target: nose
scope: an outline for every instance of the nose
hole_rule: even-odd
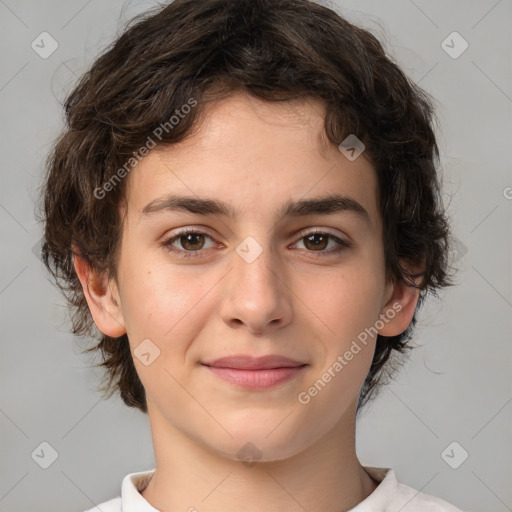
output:
[[[268,244],[258,244],[261,252],[255,259],[246,256],[243,250],[233,254],[233,269],[228,275],[225,283],[224,300],[221,307],[221,315],[224,322],[232,328],[239,328],[243,326],[253,334],[264,334],[271,331],[283,328],[291,322],[293,315],[292,300],[291,302],[292,293],[287,284],[288,279],[282,265],[280,265]],[[250,250],[256,250],[253,245]]]

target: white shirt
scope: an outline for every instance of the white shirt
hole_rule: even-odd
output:
[[[375,490],[365,499],[348,512],[464,512],[449,503],[439,498],[422,493],[397,481],[394,471],[388,468],[381,468],[365,467],[366,471],[379,483]],[[84,512],[160,512],[147,502],[140,493],[147,485],[155,470],[128,474],[122,481],[121,495]]]

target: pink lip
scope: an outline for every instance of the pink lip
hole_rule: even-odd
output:
[[[240,355],[218,359],[214,361],[202,363],[204,365],[217,376],[229,382],[241,387],[248,389],[266,389],[277,385],[290,379],[298,374],[307,365],[285,357],[273,355],[256,358],[249,356]]]

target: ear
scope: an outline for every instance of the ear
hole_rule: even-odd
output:
[[[82,286],[85,297],[95,324],[102,333],[108,336],[115,338],[121,336],[126,333],[125,321],[123,316],[119,294],[116,283],[105,274],[101,274],[90,266],[90,264],[81,256],[74,246],[73,248],[74,256],[73,261],[75,269]]]
[[[378,330],[380,335],[389,337],[398,335],[405,331],[412,321],[418,300],[420,291],[419,289],[401,282],[387,284],[386,291],[388,299],[382,309],[380,317],[384,326]],[[421,281],[421,277],[414,278],[414,281],[417,286]]]

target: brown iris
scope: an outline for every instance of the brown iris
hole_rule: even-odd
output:
[[[329,235],[322,234],[318,233],[315,233],[310,235],[303,238],[305,242],[305,246],[309,248],[307,243],[311,242],[313,247],[313,249],[325,249],[328,243],[329,237]],[[320,241],[314,242],[313,240],[316,238],[320,238]]]
[[[188,234],[180,235],[179,239],[184,249],[197,250],[203,249],[204,241],[204,235],[199,233],[186,233]],[[196,245],[198,239],[202,239],[202,242],[198,248]]]

